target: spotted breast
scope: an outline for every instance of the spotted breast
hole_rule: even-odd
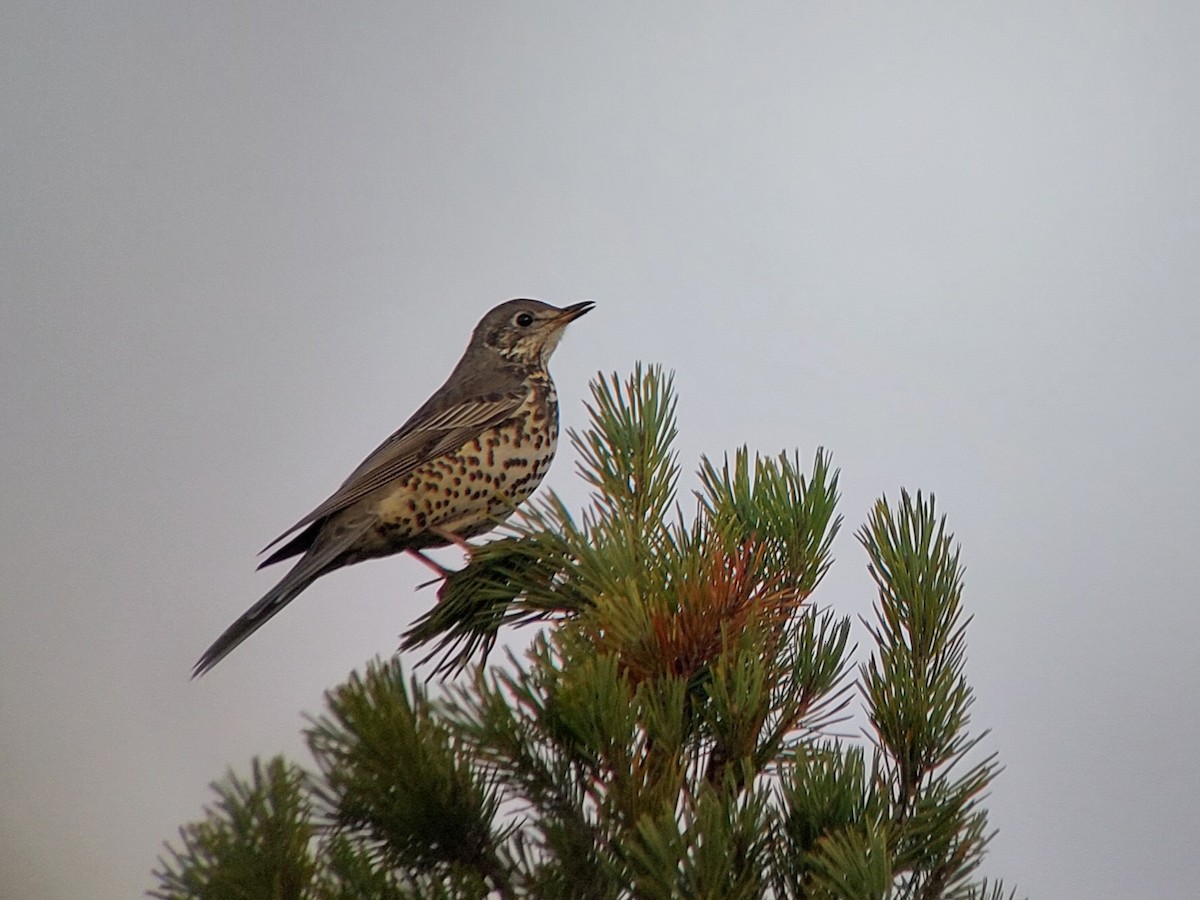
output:
[[[373,555],[388,555],[398,543],[417,549],[446,545],[440,532],[467,538],[486,533],[507,517],[538,488],[555,453],[559,428],[556,390],[548,374],[543,370],[526,377],[530,390],[525,401],[512,416],[484,432],[454,452],[429,461],[395,484],[389,485],[386,493],[379,498],[371,550],[379,548]]]

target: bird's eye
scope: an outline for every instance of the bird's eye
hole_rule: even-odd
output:
[[[521,327],[528,327],[533,323],[534,319],[533,315],[526,313],[518,314],[515,319],[516,324]]]

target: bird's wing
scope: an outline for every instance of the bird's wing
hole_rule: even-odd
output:
[[[432,412],[428,403],[365,459],[332,496],[264,548],[264,552],[301,528],[347,507],[388,482],[405,476],[426,462],[457,449],[514,414],[526,398],[529,389],[519,384],[507,390],[461,400],[440,411]]]

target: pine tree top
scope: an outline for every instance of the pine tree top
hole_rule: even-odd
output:
[[[959,554],[931,496],[902,494],[895,504],[880,499],[858,534],[879,592],[873,620],[862,623],[871,646],[868,661],[854,669],[851,620],[813,602],[837,531],[837,472],[820,449],[806,474],[797,454],[753,458],[745,447],[718,463],[703,458],[693,508],[685,514],[678,498],[675,402],[670,376],[640,365],[624,383],[614,375],[593,381],[589,428],[571,435],[591,501],[577,516],[553,493],[518,514],[504,537],[475,549],[467,566],[440,585],[439,603],[404,635],[404,649],[425,648],[446,685],[436,692],[406,673],[399,659],[377,661],[327,694],[327,709],[306,730],[316,772],[277,759],[216,785],[218,800],[160,861],[155,897],[257,897],[818,898],[1002,898],[1014,896],[975,877],[991,836],[981,801],[999,768],[968,730],[972,692],[964,676],[966,625]],[[482,663],[502,624],[545,622],[525,655]],[[870,727],[862,741],[838,733],[857,694]]]

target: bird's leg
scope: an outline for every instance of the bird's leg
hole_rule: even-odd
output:
[[[435,572],[438,576],[436,580],[420,584],[419,589],[440,581],[445,581],[455,574],[456,570],[449,569],[441,565],[427,556],[418,549],[411,548],[406,551]],[[449,544],[456,546],[469,556],[473,549],[462,537],[450,531],[437,527],[430,527],[429,531]]]
[[[407,552],[438,574],[441,579],[445,579],[452,575],[453,571],[442,566],[419,550],[409,548]]]
[[[418,588],[423,588],[441,581],[444,585],[439,590],[439,602],[452,576],[459,574],[461,570],[450,570],[430,559],[417,550],[411,548],[408,552],[414,555],[438,574],[439,578],[419,585]],[[469,560],[474,548],[466,542],[464,538],[448,530],[437,527],[430,527],[428,531],[450,544],[456,546],[466,554]]]
[[[442,528],[436,527],[432,527],[427,530],[449,543],[457,547],[469,556],[473,551],[474,548],[461,536]]]

